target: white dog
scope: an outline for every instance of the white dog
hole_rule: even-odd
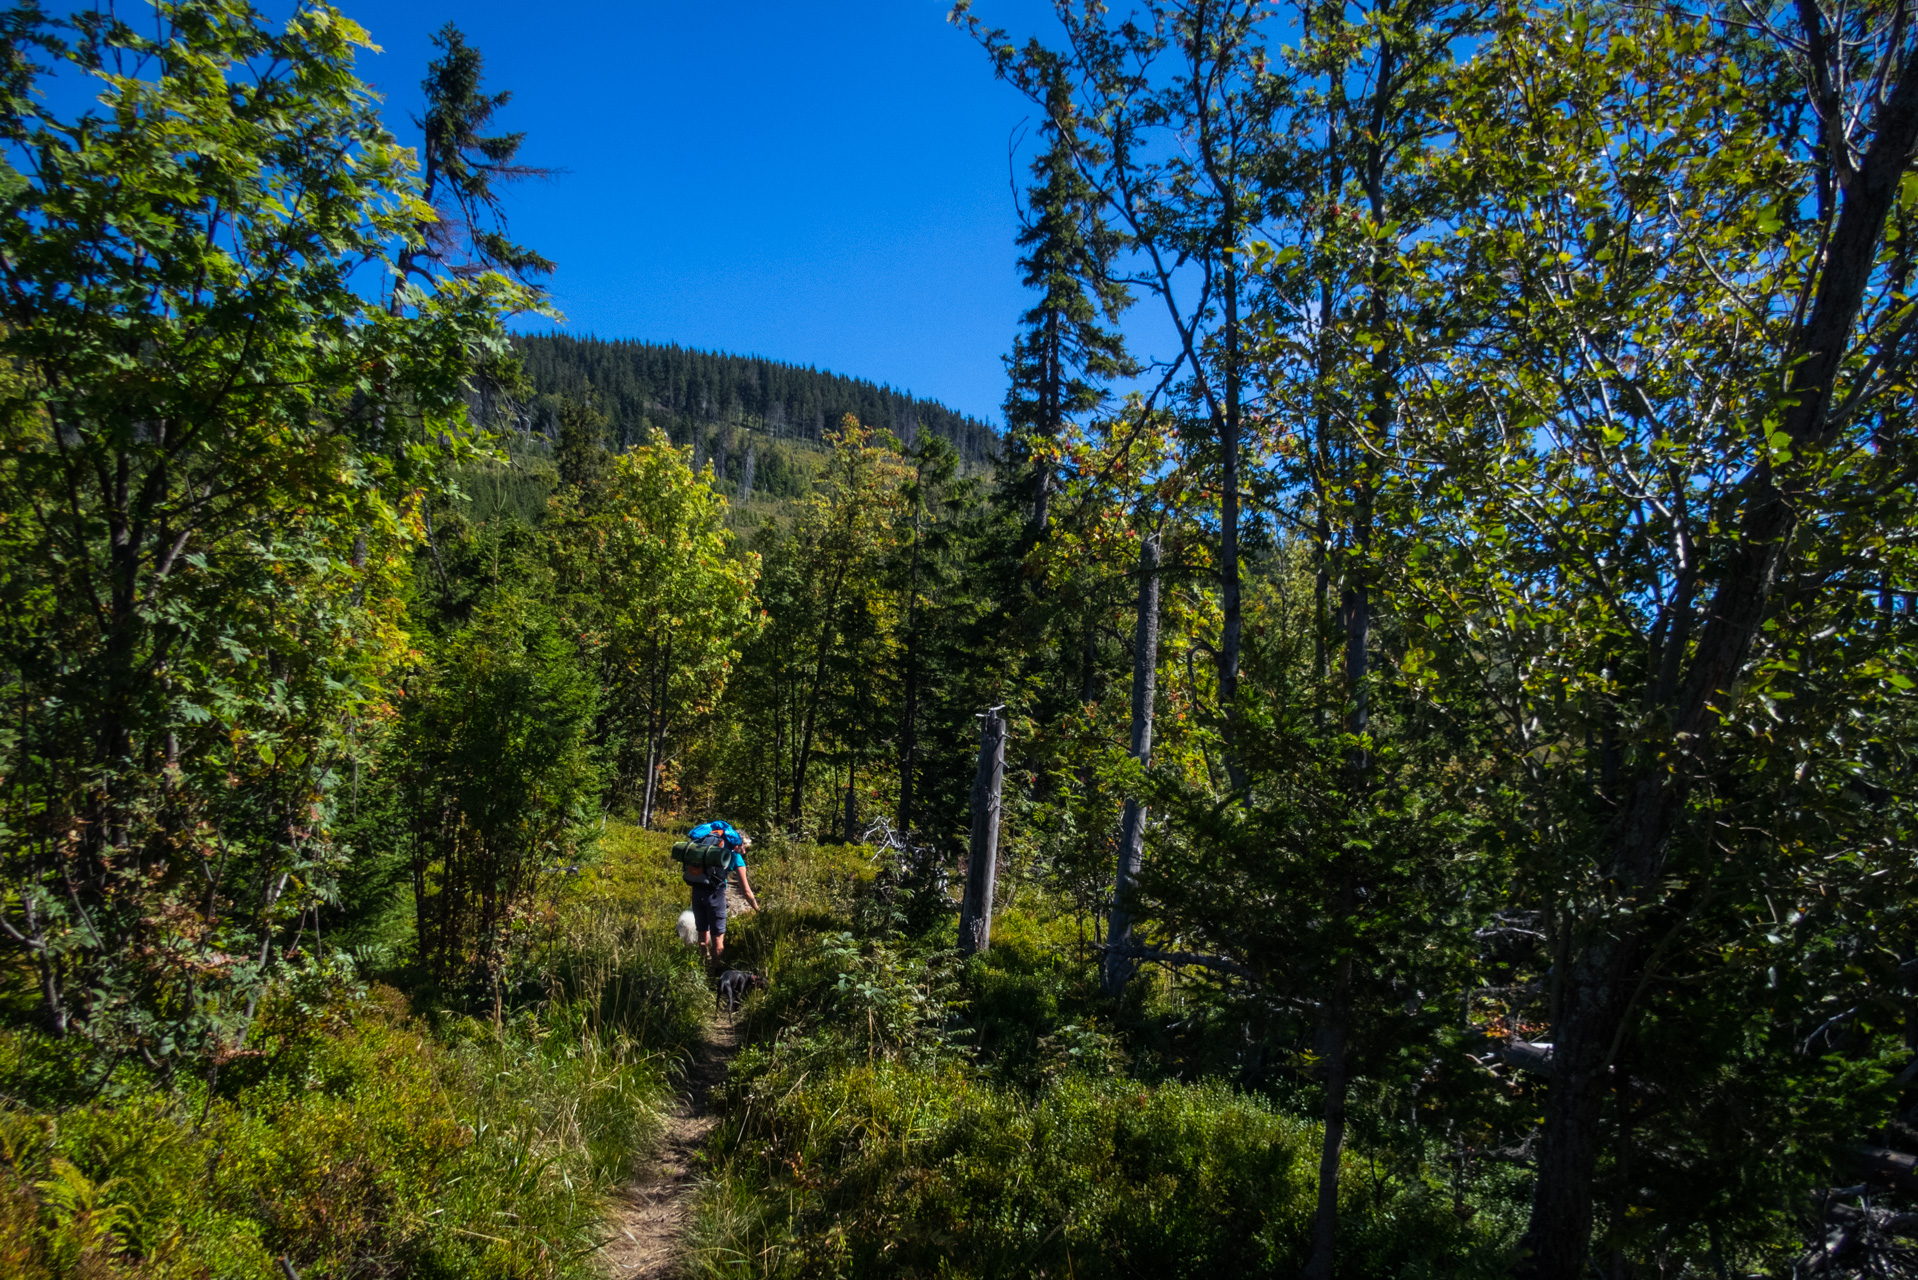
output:
[[[676,928],[677,933],[681,941],[689,945],[697,945],[699,940],[695,916],[693,911],[689,909],[684,911],[679,915]]]

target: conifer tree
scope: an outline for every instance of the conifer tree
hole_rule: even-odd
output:
[[[396,264],[399,282],[439,269],[465,276],[496,269],[521,280],[551,274],[555,264],[534,250],[509,239],[503,200],[495,185],[550,176],[554,171],[516,162],[525,132],[485,134],[496,111],[511,101],[512,92],[483,93],[483,56],[450,21],[432,39],[445,56],[430,63],[423,86],[428,103],[425,119],[415,119],[424,136],[421,151],[423,198],[435,211],[438,219],[417,224],[418,244],[401,253]]]
[[[610,466],[611,456],[606,447],[606,419],[592,405],[568,397],[560,402],[557,414],[558,437],[556,459],[560,482],[569,488],[590,492],[596,489]]]
[[[1016,337],[1008,362],[1011,384],[1005,404],[1010,460],[1015,464],[1016,484],[1029,490],[1031,504],[1030,535],[1036,539],[1047,529],[1054,471],[1048,452],[1068,415],[1093,410],[1106,400],[1105,384],[1136,371],[1119,333],[1110,328],[1131,301],[1125,286],[1110,273],[1121,239],[1101,220],[1098,194],[1079,169],[1087,144],[1078,131],[1070,86],[1059,60],[1042,53],[1047,115],[1041,127],[1049,145],[1030,167],[1034,178],[1018,244],[1027,251],[1019,261],[1024,285],[1041,293],[1037,303],[1021,317],[1026,330]]]

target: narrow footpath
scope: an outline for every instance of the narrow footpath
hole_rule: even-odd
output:
[[[740,1046],[743,1019],[718,1014],[708,1021],[705,1036],[689,1064],[682,1091],[666,1121],[661,1147],[652,1167],[616,1193],[609,1208],[608,1225],[612,1238],[600,1249],[605,1272],[616,1280],[665,1280],[678,1274],[684,1245],[684,1230],[697,1194],[696,1157],[717,1120],[709,1103],[714,1088],[724,1081],[728,1065]]]

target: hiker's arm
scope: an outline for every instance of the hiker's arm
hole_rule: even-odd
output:
[[[756,896],[750,884],[746,868],[743,863],[737,867],[741,891],[755,911],[759,909],[759,904]]]

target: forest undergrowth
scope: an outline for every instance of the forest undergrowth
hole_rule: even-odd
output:
[[[689,1273],[702,1277],[1096,1277],[1295,1273],[1309,1250],[1320,1136],[1308,1106],[1247,1064],[1245,1013],[1222,988],[1161,972],[1119,1008],[1099,996],[1097,963],[1069,909],[1039,882],[1012,887],[994,922],[991,950],[962,962],[953,946],[955,919],[943,894],[902,885],[882,856],[862,846],[791,845],[755,873],[767,910],[741,920],[729,935],[732,963],[766,973],[770,986],[747,1009],[745,1046],[734,1062],[710,1149],[711,1172],[689,1239]],[[1523,1222],[1522,1187],[1504,1165],[1448,1173],[1442,1136],[1396,1132],[1397,1142],[1347,1148],[1340,1276],[1459,1277],[1500,1274]]]
[[[961,963],[943,895],[906,889],[871,848],[771,838],[754,868],[766,910],[734,922],[729,961],[770,977],[742,1014],[746,1043],[723,1090],[685,1260],[691,1276],[1103,1276],[1291,1271],[1309,1242],[1318,1137],[1303,1098],[1233,1084],[1226,1064],[1244,1049],[1223,991],[1162,974],[1121,1009],[1099,997],[1096,965],[1070,913],[1038,883],[1012,885],[989,952]],[[0,1271],[15,1277],[207,1277],[312,1276],[595,1277],[608,1196],[652,1159],[676,1078],[711,1006],[698,959],[671,935],[682,889],[659,835],[609,820],[592,859],[527,912],[497,1018],[405,964],[400,936],[307,956],[260,1012],[254,1034],[202,1078],[170,1077],[19,1026],[0,1039]],[[1522,1221],[1515,1184],[1495,1167],[1459,1184],[1438,1164],[1358,1146],[1346,1153],[1344,1275],[1493,1275]]]
[[[598,863],[569,878],[519,923],[523,941],[497,1020],[386,958],[403,952],[400,939],[305,957],[295,977],[274,990],[245,1046],[229,1046],[204,1078],[170,1077],[19,1026],[0,1033],[0,1271],[10,1277],[187,1277],[240,1280],[279,1274],[282,1256],[300,1277],[563,1277],[596,1275],[605,1196],[650,1155],[678,1065],[703,1024],[708,998],[694,955],[670,934],[678,886],[658,838],[609,821]]]

